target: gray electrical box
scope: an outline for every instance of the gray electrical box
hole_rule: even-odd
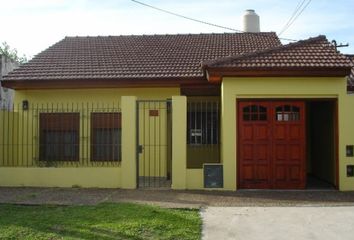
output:
[[[353,157],[354,155],[354,146],[352,145],[347,145],[346,148],[346,156],[349,157]]]
[[[204,188],[223,188],[223,165],[221,164],[205,164],[203,165],[204,173]]]
[[[347,165],[347,177],[354,177],[354,165]]]

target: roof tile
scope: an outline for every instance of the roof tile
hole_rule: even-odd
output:
[[[203,77],[203,71],[200,66],[200,62],[261,50],[282,45],[275,33],[224,33],[222,34],[194,34],[126,36],[88,37],[67,37],[40,53],[27,63],[3,78],[7,80],[45,80],[66,79],[70,80],[79,79],[107,79],[132,78]]]
[[[324,67],[325,68],[347,68],[351,66],[351,63],[347,57],[337,52],[334,46],[329,43],[325,36],[317,36],[319,37],[312,38],[294,43],[292,43],[256,52],[213,60],[204,62],[203,65],[207,67],[238,68],[236,67],[249,68],[272,68],[276,67],[281,68],[303,68],[307,67],[312,68]]]
[[[350,60],[352,62],[353,66],[351,70],[351,74],[349,76],[347,80],[348,82],[348,86],[353,89],[354,87],[354,55],[346,55]]]

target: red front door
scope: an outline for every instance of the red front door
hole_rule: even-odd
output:
[[[298,101],[243,101],[238,103],[238,187],[243,188],[266,189],[272,188],[281,189],[300,189],[305,187],[306,178],[305,169],[305,106],[304,102]]]

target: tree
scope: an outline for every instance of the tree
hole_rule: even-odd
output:
[[[17,48],[16,50],[15,48],[11,49],[11,47],[6,43],[8,42],[4,42],[3,42],[1,47],[0,45],[0,54],[6,56],[14,61],[19,62],[21,64],[26,63],[28,61],[26,56],[24,55],[21,57],[18,56]]]

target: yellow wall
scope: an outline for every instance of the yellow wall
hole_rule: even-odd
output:
[[[339,184],[340,190],[354,190],[354,178],[346,178],[346,165],[353,162],[353,160],[345,156],[345,146],[348,144],[354,144],[354,116],[353,112],[354,106],[354,97],[346,94],[346,78],[340,78],[329,77],[317,78],[278,77],[270,78],[236,78],[228,77],[223,79],[222,86],[222,111],[221,150],[222,160],[224,167],[224,185],[225,189],[232,190],[236,190],[236,157],[237,147],[236,138],[237,134],[236,123],[236,100],[244,98],[247,99],[255,98],[264,99],[281,99],[302,98],[306,99],[317,98],[338,98],[339,118],[339,173],[340,179]]]
[[[97,188],[121,188],[121,169],[112,167],[110,168],[101,167],[79,168],[43,168],[1,167],[0,170],[0,185],[10,187],[19,186],[42,187],[74,187]]]
[[[123,130],[122,136],[126,141],[123,140],[123,154],[122,165],[119,163],[90,163],[90,138],[90,120],[89,116],[90,112],[99,111],[103,108],[122,108],[121,96],[136,96],[129,104],[134,104],[133,106],[127,108],[130,114],[133,108],[133,113],[128,116],[122,113],[122,129],[135,129],[135,107],[135,99],[154,100],[165,100],[181,93],[179,88],[124,88],[120,89],[92,89],[22,90],[16,91],[15,98],[15,106],[21,110],[15,110],[15,118],[19,121],[7,121],[14,123],[15,129],[19,129],[19,133],[11,134],[11,139],[17,136],[20,141],[12,140],[8,140],[22,146],[16,151],[11,151],[19,156],[14,157],[10,156],[5,159],[0,161],[0,165],[4,166],[1,161],[5,161],[17,162],[13,165],[19,168],[13,169],[0,167],[0,171],[9,172],[0,179],[0,185],[17,186],[26,185],[22,182],[28,180],[29,186],[71,186],[76,184],[85,187],[97,187],[105,185],[108,187],[114,187],[135,188],[136,184],[135,171],[136,154],[135,150],[136,138],[134,132],[129,130],[129,132]],[[38,128],[39,116],[38,112],[34,110],[34,106],[41,108],[40,112],[45,112],[54,108],[58,113],[63,109],[68,109],[68,111],[80,112],[80,161],[72,163],[57,162],[56,168],[47,168],[43,166],[40,168],[21,168],[21,166],[31,166],[35,167],[39,165],[38,160],[39,153],[38,149],[39,133]],[[22,111],[21,106],[23,99],[29,102],[29,111]],[[100,172],[102,180],[90,179],[90,175],[95,176]],[[50,176],[52,172],[52,181],[46,182],[45,179]],[[64,179],[62,184],[59,180],[59,174]],[[0,139],[0,147],[2,142],[9,141],[6,139]],[[98,169],[112,169],[105,172]],[[120,168],[124,169],[124,174],[121,174]],[[87,167],[92,167],[92,170],[85,170]],[[77,183],[80,176],[83,180]],[[87,185],[82,183],[88,179]],[[88,109],[90,110],[82,111],[82,108]],[[130,164],[124,165],[124,162]],[[57,167],[66,167],[64,169]]]
[[[186,188],[195,190],[202,189],[204,188],[203,169],[187,169],[186,176],[187,180],[186,181]]]
[[[339,110],[339,162],[340,180],[339,178],[340,186],[340,190],[354,190],[354,177],[346,177],[346,165],[354,165],[354,157],[346,157],[346,145],[354,145],[354,111],[353,113],[354,105],[354,95],[344,95],[341,99],[339,105],[340,105]]]
[[[186,136],[187,114],[186,116],[187,105],[186,96],[174,96],[172,99],[173,110],[172,111],[172,185],[172,189],[186,189],[187,183],[187,178],[186,173],[187,169]]]
[[[15,105],[20,104],[24,100],[28,100],[31,108],[31,103],[41,103],[45,104],[58,103],[68,104],[75,103],[94,103],[105,104],[120,101],[121,96],[137,96],[138,99],[163,99],[170,98],[175,95],[181,94],[179,88],[112,88],[110,89],[64,89],[52,90],[48,89],[42,90],[17,90],[15,96]]]
[[[122,188],[133,189],[137,187],[136,168],[137,167],[136,162],[136,127],[134,123],[136,120],[136,97],[132,96],[123,96],[122,99],[122,159],[121,172],[121,176]]]

